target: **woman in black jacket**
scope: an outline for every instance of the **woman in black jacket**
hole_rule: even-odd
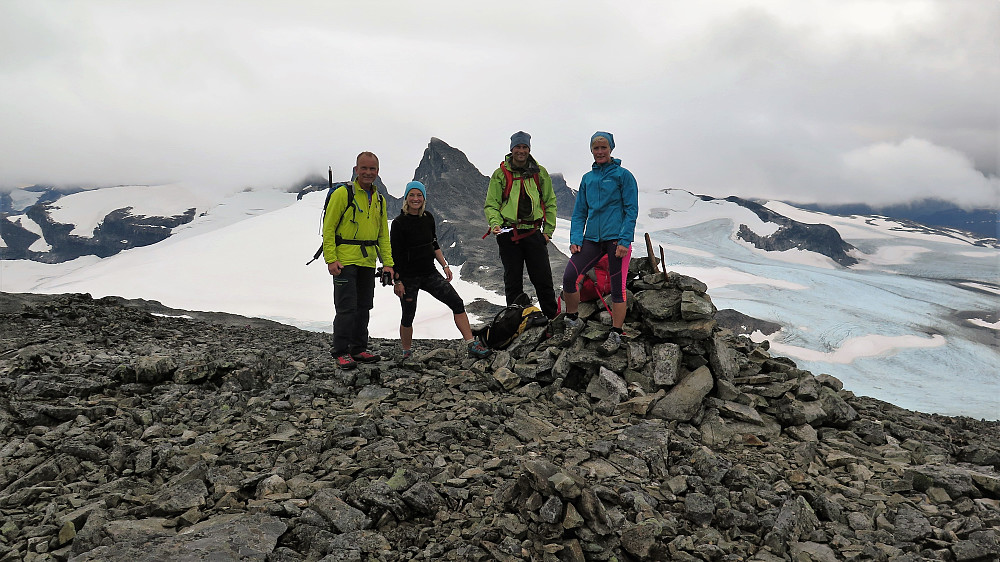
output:
[[[412,326],[416,311],[418,292],[422,289],[450,308],[454,315],[455,323],[467,344],[469,355],[473,357],[487,357],[491,351],[472,337],[470,324],[462,299],[451,284],[453,275],[437,242],[435,222],[431,214],[426,211],[426,190],[422,182],[412,181],[407,184],[403,207],[400,213],[392,222],[390,230],[390,242],[395,263],[394,270],[397,276],[393,290],[400,299],[402,311],[400,326],[400,337],[405,359],[410,357],[413,331]],[[444,277],[434,266],[435,259],[443,267]]]

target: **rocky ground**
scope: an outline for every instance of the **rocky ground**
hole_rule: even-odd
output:
[[[484,361],[468,359],[457,341],[417,341],[415,360],[400,362],[396,341],[375,341],[387,360],[344,373],[333,367],[326,334],[225,315],[190,317],[149,313],[150,304],[80,295],[0,295],[0,561],[204,561],[248,560],[287,561],[557,561],[998,560],[1000,551],[1000,423],[915,413],[849,392],[834,377],[798,370],[793,362],[720,327],[703,283],[678,275],[653,273],[645,259],[635,260],[625,347],[608,357],[596,352],[608,329],[606,313],[585,307],[586,327],[565,335],[561,321],[525,332],[511,348]]]

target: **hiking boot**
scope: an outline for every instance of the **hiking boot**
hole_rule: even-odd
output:
[[[356,368],[357,364],[355,360],[348,354],[343,354],[336,357],[336,360],[339,368],[343,370],[350,370]]]
[[[470,357],[477,358],[485,358],[491,354],[491,350],[489,349],[478,340],[474,340],[468,343],[468,353]]]
[[[403,350],[402,359],[405,361],[411,359],[412,355],[412,349],[405,349],[407,350]]]
[[[381,358],[378,354],[374,354],[367,351],[362,351],[364,352],[353,354],[355,353],[350,354],[354,361],[362,363],[367,363],[378,362]]]
[[[563,345],[567,345],[573,341],[580,332],[584,324],[584,319],[578,318],[563,317],[563,324],[564,326],[562,339],[560,343]]]
[[[620,347],[622,343],[621,333],[613,331],[608,334],[606,341],[598,348],[603,355],[610,355],[616,352]]]

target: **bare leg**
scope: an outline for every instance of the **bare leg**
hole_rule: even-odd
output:
[[[401,342],[402,349],[405,351],[411,349],[412,341],[413,328],[400,326],[399,330]]]
[[[564,292],[563,296],[566,307],[566,313],[570,314],[577,313],[578,307],[580,301],[579,292],[569,293]]]
[[[464,312],[459,314],[455,314],[454,317],[455,323],[461,333],[464,340],[469,341],[473,339],[470,323],[467,313]]]

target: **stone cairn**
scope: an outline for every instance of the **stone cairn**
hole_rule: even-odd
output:
[[[656,269],[649,257],[631,262],[625,344],[609,357],[597,352],[609,329],[610,316],[592,303],[580,306],[585,326],[567,334],[561,320],[525,331],[508,349],[481,361],[465,357],[459,341],[418,341],[414,359],[403,362],[395,340],[374,342],[387,360],[342,373],[332,365],[326,335],[242,318],[206,321],[147,313],[141,303],[115,298],[0,294],[0,561],[427,561],[753,561],[920,560],[977,561],[1000,560],[1000,423],[922,414],[852,394],[833,376],[811,374],[759,344],[720,327],[703,282]]]

